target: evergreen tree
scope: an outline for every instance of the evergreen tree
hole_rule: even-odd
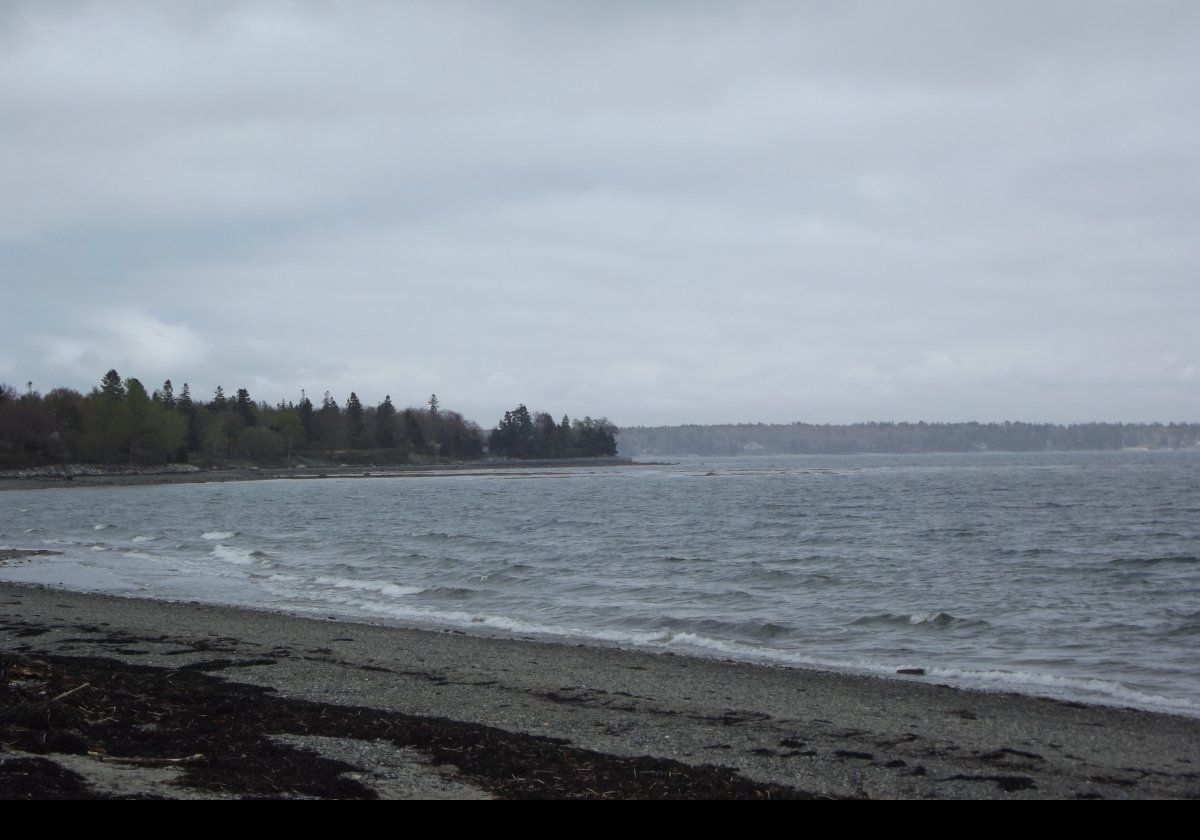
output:
[[[412,409],[406,409],[403,413],[403,436],[410,452],[420,454],[428,454],[429,446]]]
[[[305,433],[306,441],[312,439],[313,435],[313,422],[314,410],[312,402],[307,397],[305,391],[302,389],[301,399],[297,405],[297,411],[303,428]]]
[[[257,425],[257,418],[254,410],[254,406],[246,388],[239,388],[236,393],[236,397],[233,406],[234,411],[241,416],[247,427],[253,427]]]
[[[375,443],[377,447],[387,449],[393,448],[396,444],[395,425],[396,411],[389,394],[382,403],[376,408],[375,417]]]
[[[532,456],[535,432],[532,419],[526,405],[522,404],[515,409],[506,412],[503,419],[492,432],[489,439],[489,448],[493,454],[517,458],[528,458]]]
[[[228,401],[224,394],[222,386],[217,386],[213,399],[208,406],[212,411],[219,412],[223,412],[227,410],[229,406]]]
[[[185,430],[183,447],[188,452],[198,452],[201,447],[201,430],[198,415],[198,408],[191,398],[189,385],[185,382],[176,404],[176,411],[185,420]]]
[[[160,400],[163,406],[169,410],[176,409],[177,401],[174,395],[173,386],[171,380],[167,379],[163,383],[160,393]]]
[[[102,379],[101,388],[101,393],[111,402],[120,402],[126,397],[126,389],[119,375],[115,369],[110,369]]]
[[[356,393],[352,391],[347,401],[346,412],[346,421],[348,441],[351,448],[360,448],[364,443],[363,439],[365,430],[363,421],[364,409]]]
[[[312,438],[314,442],[330,450],[337,450],[343,439],[343,425],[341,412],[337,403],[328,391],[324,395],[321,408],[315,413],[313,420],[314,426]]]

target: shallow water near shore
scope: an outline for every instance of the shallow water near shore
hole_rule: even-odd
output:
[[[414,477],[13,491],[0,494],[0,546],[62,551],[0,567],[0,579],[140,597],[205,601],[367,621],[527,635],[883,674],[920,667],[939,682],[1200,715],[1200,454],[1195,451],[887,456],[809,456],[687,460],[673,466],[545,469]]]

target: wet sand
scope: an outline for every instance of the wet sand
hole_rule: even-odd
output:
[[[1090,706],[1006,694],[974,692],[930,684],[922,677],[884,679],[602,648],[327,621],[220,607],[107,597],[0,584],[0,652],[10,713],[0,719],[0,794],[140,796],[559,797],[1175,798],[1200,796],[1200,721],[1170,715]]]

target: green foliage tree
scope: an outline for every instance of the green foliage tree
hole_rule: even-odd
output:
[[[271,429],[276,432],[284,443],[286,450],[286,457],[290,459],[294,449],[304,446],[307,441],[307,437],[297,411],[288,409],[278,412],[271,424]]]
[[[259,462],[268,462],[280,460],[287,448],[285,441],[279,434],[269,429],[254,427],[244,429],[239,435],[237,445],[238,452],[243,456]]]
[[[257,425],[257,418],[254,406],[248,392],[245,388],[239,388],[236,393],[235,399],[233,403],[233,410],[240,416],[247,427],[252,427]]]
[[[306,442],[313,439],[313,428],[314,408],[312,402],[306,395],[305,391],[302,388],[301,398],[297,406],[297,412],[305,432]]]
[[[313,433],[311,439],[313,443],[325,449],[332,450],[338,449],[343,439],[343,426],[341,412],[337,403],[328,392],[326,392],[320,409],[315,412],[313,419]]]
[[[409,458],[469,459],[481,456],[484,436],[478,425],[441,406],[436,395],[431,395],[426,408],[409,408],[399,415],[389,396],[376,408],[366,409],[352,392],[343,411],[328,392],[317,411],[302,391],[300,405],[255,403],[243,387],[231,401],[218,386],[210,404],[193,400],[187,382],[177,397],[170,379],[151,395],[135,376],[123,381],[116,370],[110,370],[88,396],[61,387],[42,397],[29,383],[24,394],[7,385],[0,385],[0,468],[76,460],[149,464],[195,456],[212,462],[229,455],[272,461],[306,446],[328,448],[331,454],[347,443],[359,450],[374,446],[374,451],[341,454],[343,458],[366,460]],[[582,453],[585,447],[603,449],[607,421],[584,420],[572,426],[566,417],[560,425],[544,414],[531,415],[524,405],[510,412],[491,436],[495,452],[513,457],[558,457]],[[1154,438],[1184,445],[1198,435],[1189,427],[1172,425]],[[1094,439],[1073,430],[1080,441]],[[267,434],[245,434],[251,428]]]
[[[110,369],[102,379],[100,392],[108,399],[113,402],[120,402],[125,398],[126,392],[125,387],[118,373],[115,369]]]
[[[162,387],[158,393],[159,399],[163,406],[169,410],[175,409],[177,402],[174,392],[171,380],[167,379],[163,383]]]
[[[191,398],[189,385],[185,381],[176,405],[176,414],[183,419],[185,426],[184,441],[182,445],[184,452],[182,460],[186,459],[186,452],[198,452],[201,448],[201,424],[199,416],[199,408]]]
[[[531,458],[534,453],[534,427],[530,413],[524,404],[520,404],[517,408],[506,412],[503,418],[490,434],[489,441],[489,448],[492,454],[514,458]]]
[[[375,410],[375,445],[380,448],[390,449],[396,446],[396,410],[391,401],[390,395],[387,395],[382,403]]]
[[[403,439],[405,447],[409,453],[423,455],[429,454],[430,449],[413,409],[406,409],[402,415]]]
[[[347,401],[345,412],[345,426],[348,445],[352,448],[362,448],[365,444],[364,409],[356,393],[352,391]]]

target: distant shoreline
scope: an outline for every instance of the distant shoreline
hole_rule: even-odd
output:
[[[259,467],[183,470],[155,468],[131,468],[93,474],[71,474],[69,465],[39,470],[11,471],[30,473],[26,475],[0,475],[0,491],[19,490],[79,488],[276,480],[412,477],[437,474],[505,470],[525,468],[612,467],[637,465],[631,457],[613,456],[588,458],[528,460],[493,459],[442,464],[367,466],[291,467]]]

